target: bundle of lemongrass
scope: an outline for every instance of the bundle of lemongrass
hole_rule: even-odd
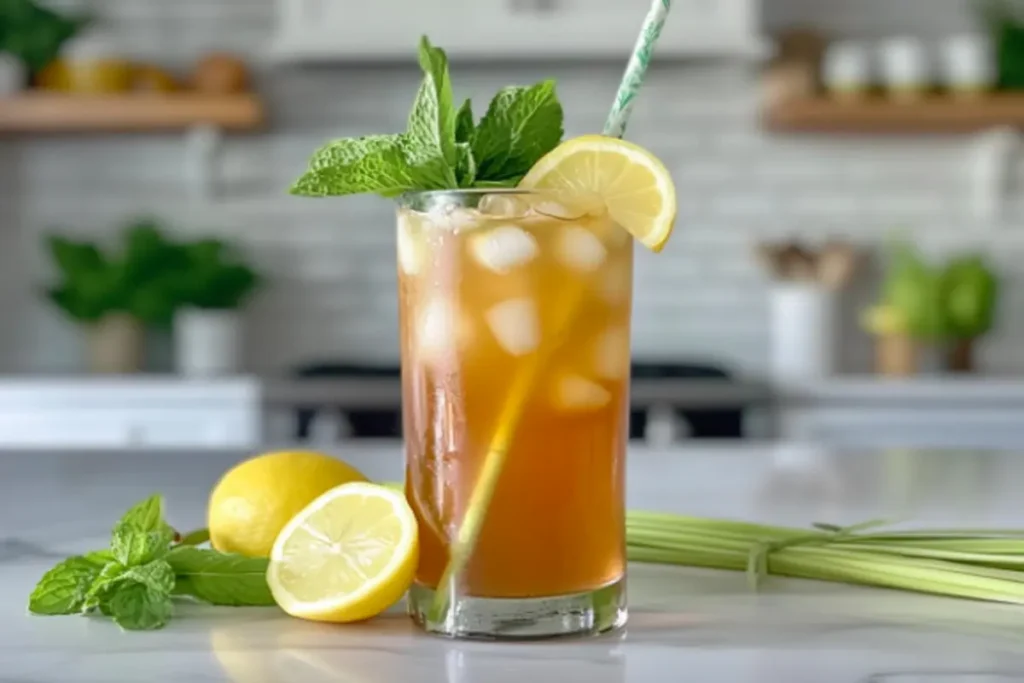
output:
[[[678,565],[747,572],[753,588],[765,576],[770,575],[882,587],[984,601],[1024,604],[1024,530],[955,530],[883,531],[881,521],[844,528],[818,524],[810,530],[680,516],[672,514],[633,511],[626,513],[628,560],[635,562]]]

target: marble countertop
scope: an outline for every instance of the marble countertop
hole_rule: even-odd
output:
[[[562,681],[579,673],[599,683],[693,680],[732,683],[840,683],[862,681],[977,683],[1024,681],[1024,609],[884,591],[770,578],[759,594],[748,593],[743,575],[640,565],[629,567],[630,621],[624,632],[596,638],[521,644],[472,643],[443,640],[417,632],[399,608],[365,625],[329,626],[295,621],[272,609],[220,609],[189,605],[181,607],[166,631],[124,634],[103,619],[28,617],[25,608],[28,593],[42,572],[64,555],[106,545],[109,526],[128,505],[156,491],[166,494],[170,521],[183,529],[202,525],[206,496],[220,473],[249,454],[225,452],[76,454],[0,452],[0,683],[183,681],[390,683]],[[881,515],[926,524],[1024,526],[1018,483],[1024,480],[1024,452],[838,452],[791,445],[750,447],[716,446],[630,451],[627,494],[630,507],[804,525],[814,522],[852,523]],[[394,445],[347,447],[343,456],[375,479],[400,479],[401,455]]]

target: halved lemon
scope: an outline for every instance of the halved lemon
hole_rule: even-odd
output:
[[[604,203],[611,218],[652,251],[660,252],[672,233],[677,211],[674,185],[668,171],[656,157],[640,146],[612,137],[597,135],[586,135],[565,141],[538,161],[520,183],[520,187],[537,190],[550,190],[571,195],[599,197]]]
[[[411,585],[418,561],[418,537],[416,520],[402,493],[379,485],[360,482],[341,485],[320,496],[294,517],[282,530],[274,544],[267,573],[267,580],[275,600],[286,613],[299,618],[338,623],[365,620],[381,613],[399,601]]]

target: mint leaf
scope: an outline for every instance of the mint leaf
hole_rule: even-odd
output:
[[[455,139],[457,143],[461,143],[470,142],[475,130],[474,116],[473,116],[471,100],[467,99],[457,112],[456,116]]]
[[[476,180],[477,170],[477,165],[470,144],[466,142],[457,143],[458,161],[456,172],[459,187],[464,188],[473,187]]]
[[[349,166],[372,154],[394,147],[401,147],[402,135],[370,135],[361,137],[340,139],[327,143],[315,152],[310,162],[310,168],[315,170],[325,168]]]
[[[110,562],[114,561],[113,554],[108,550],[104,550],[100,551],[95,551],[84,554],[84,559],[85,559],[95,564],[101,568],[105,566]]]
[[[126,630],[152,630],[162,628],[170,619],[173,609],[172,601],[168,593],[158,591],[144,584],[135,582],[128,582],[120,585],[108,595],[101,605],[103,613],[112,617],[119,626]]]
[[[142,501],[129,509],[121,519],[119,524],[131,525],[145,532],[161,530],[166,526],[164,519],[164,504],[162,496],[155,495]]]
[[[394,144],[376,150],[345,166],[327,166],[308,170],[292,187],[291,193],[302,196],[323,197],[362,193],[373,193],[386,197],[394,197],[408,191],[419,189],[442,189],[448,187],[447,176],[450,172],[441,160],[426,161],[419,165],[411,165],[406,156],[406,150],[402,145]]]
[[[268,560],[264,558],[252,558],[183,546],[178,546],[168,553],[166,560],[173,569],[177,577],[176,594],[191,596],[214,605],[231,606],[270,606],[276,604],[265,580]]]
[[[456,183],[454,172],[458,159],[455,145],[456,139],[456,114],[453,104],[452,86],[448,72],[448,60],[443,50],[432,46],[427,38],[422,36],[419,48],[419,62],[425,76],[417,94],[409,119],[406,133],[409,158],[415,165],[438,161],[443,162],[447,169],[448,187],[454,187]]]
[[[38,615],[65,615],[79,613],[82,609],[86,599],[86,594],[100,572],[100,567],[95,563],[83,557],[77,556],[64,560],[45,573],[34,589],[29,599],[29,612]]]
[[[158,559],[141,566],[129,568],[123,575],[123,580],[139,583],[159,593],[170,594],[175,587],[175,572],[170,564],[166,560]]]
[[[563,133],[563,111],[555,92],[555,81],[547,80],[529,87],[514,86],[502,89],[493,99],[475,131],[472,143],[473,150],[478,166],[478,179],[488,181],[501,181],[524,175],[539,159],[560,143]]]
[[[90,586],[83,606],[83,610],[91,610],[102,602],[104,596],[124,575],[127,571],[125,567],[116,561],[112,561],[103,567]]]
[[[144,564],[164,554],[173,540],[174,533],[169,528],[165,528],[152,531],[145,531],[130,523],[121,522],[114,529],[111,544],[111,549],[115,560],[125,566],[132,566]]]

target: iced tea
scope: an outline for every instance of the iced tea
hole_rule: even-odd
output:
[[[407,495],[421,525],[421,554],[416,586],[424,596],[436,588],[447,561],[450,540],[455,537],[515,377],[540,358],[542,364],[520,418],[475,550],[458,585],[458,597],[525,601],[587,595],[622,582],[625,570],[624,525],[624,459],[627,440],[633,239],[605,217],[565,206],[555,199],[522,192],[489,193],[456,191],[421,193],[406,199],[398,211],[400,314]]]

